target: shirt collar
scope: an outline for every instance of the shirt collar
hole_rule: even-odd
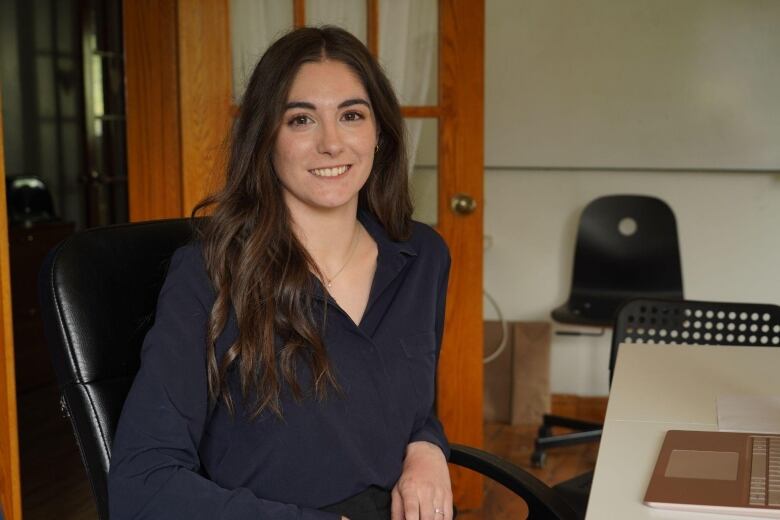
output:
[[[413,246],[410,241],[393,241],[389,236],[384,228],[370,212],[362,208],[358,210],[357,218],[372,238],[376,243],[378,247],[380,257],[384,255],[387,256],[397,254],[403,254],[411,256],[417,256],[417,251]]]
[[[373,214],[366,210],[359,208],[357,218],[375,242],[378,249],[377,264],[366,310],[367,314],[379,297],[404,268],[409,260],[418,255],[417,251],[409,240],[399,241],[393,241]],[[314,287],[314,295],[318,298],[323,298],[325,293],[320,281],[313,275]]]
[[[418,253],[410,241],[393,241],[388,235],[385,229],[370,212],[361,209],[358,213],[358,219],[377,244],[378,252],[376,268],[366,308],[359,327],[369,337],[373,335],[386,311],[393,300],[392,296],[388,297],[383,297],[387,291],[398,290],[398,284],[394,283],[403,271],[409,262],[414,260]]]

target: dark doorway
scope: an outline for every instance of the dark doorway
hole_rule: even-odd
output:
[[[2,86],[6,187],[8,202],[13,320],[23,504],[25,520],[57,518],[76,520],[96,517],[80,458],[67,420],[61,416],[56,385],[39,318],[36,287],[38,270],[47,251],[74,231],[90,227],[120,223],[128,221],[122,17],[122,0],[0,0],[0,82]]]

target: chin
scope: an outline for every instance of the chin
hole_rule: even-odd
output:
[[[324,211],[333,211],[350,207],[349,201],[342,203],[328,203],[318,204],[317,207]]]
[[[312,205],[325,210],[333,210],[349,206],[354,203],[357,205],[357,195],[352,196],[326,197],[312,198],[311,203]]]

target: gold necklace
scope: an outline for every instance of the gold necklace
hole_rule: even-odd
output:
[[[333,276],[329,277],[325,274],[323,269],[323,274],[325,277],[326,287],[330,289],[334,280],[342,273],[350,261],[356,250],[359,240],[360,234],[360,225],[357,223],[350,251],[344,263],[341,267]]]

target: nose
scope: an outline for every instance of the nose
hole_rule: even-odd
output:
[[[344,146],[341,134],[337,124],[333,122],[326,122],[321,125],[318,146],[318,151],[321,153],[336,156],[342,151]]]

